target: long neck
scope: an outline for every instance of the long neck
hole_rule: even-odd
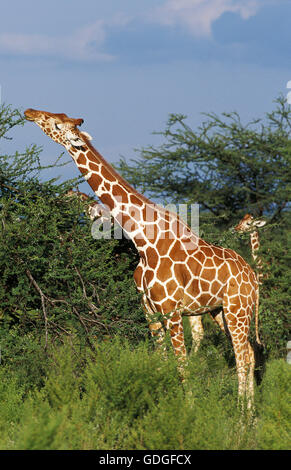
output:
[[[264,278],[263,267],[262,259],[258,256],[258,251],[260,247],[260,244],[259,235],[257,231],[255,231],[250,234],[250,239],[252,251],[252,256],[256,265],[256,274],[259,285],[260,283],[261,285]]]
[[[257,260],[258,256],[257,252],[258,252],[260,246],[259,235],[257,231],[253,231],[250,235],[250,240],[252,252],[252,256],[255,262]]]
[[[68,150],[83,175],[92,189],[126,233],[128,237],[132,240],[138,249],[143,247],[148,241],[153,242],[157,235],[160,229],[170,224],[170,220],[173,214],[169,215],[158,206],[139,193],[122,178],[115,170],[88,141],[83,147],[69,147]]]

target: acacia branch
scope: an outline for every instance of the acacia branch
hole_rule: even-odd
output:
[[[87,302],[88,302],[88,306],[92,309],[94,314],[96,315],[98,311],[98,309],[89,299],[87,295],[87,293],[84,281],[79,270],[75,265],[74,267],[76,272],[79,278],[82,285],[83,295]]]
[[[33,277],[29,269],[27,267],[25,271],[27,276],[39,294],[41,298],[42,309],[44,318],[45,328],[45,349],[47,348],[48,340],[48,319],[46,309],[45,301],[47,298]]]

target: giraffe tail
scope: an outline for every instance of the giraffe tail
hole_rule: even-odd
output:
[[[256,292],[255,312],[255,325],[256,337],[256,341],[258,345],[262,345],[262,344],[259,337],[259,329],[258,325],[259,315],[259,283],[257,283]]]

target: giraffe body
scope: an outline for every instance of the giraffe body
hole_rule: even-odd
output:
[[[90,136],[80,131],[77,126],[82,125],[83,119],[72,119],[63,114],[56,114],[28,109],[25,113],[27,119],[36,122],[45,133],[55,141],[65,146],[92,189],[134,244],[140,256],[140,261],[134,273],[134,278],[137,288],[142,294],[145,314],[152,334],[162,343],[166,327],[170,332],[172,345],[175,353],[182,363],[186,356],[182,319],[183,315],[195,316],[210,313],[224,331],[228,332],[232,340],[236,361],[240,396],[247,394],[250,404],[253,393],[254,354],[248,339],[249,328],[256,301],[257,281],[254,272],[242,257],[232,250],[212,245],[201,239],[191,231],[187,224],[174,213],[166,210],[155,204],[139,193],[124,180],[90,143]]]
[[[263,266],[261,258],[258,255],[258,251],[260,247],[260,241],[259,234],[257,228],[264,226],[266,222],[264,220],[256,219],[250,214],[246,214],[240,222],[233,229],[241,233],[245,232],[249,232],[250,236],[250,240],[251,252],[253,260],[255,264],[256,274],[257,280],[259,285],[261,285],[263,280],[267,275],[263,272]],[[204,335],[204,331],[202,323],[202,319],[200,315],[199,317],[189,317],[192,337],[193,346],[194,344],[193,351],[195,352],[197,351],[202,340]],[[258,311],[259,289],[257,288],[256,317],[256,324],[258,321]],[[218,316],[216,320],[220,319],[220,327],[224,330],[223,323]],[[257,332],[256,338],[258,343],[261,344]]]

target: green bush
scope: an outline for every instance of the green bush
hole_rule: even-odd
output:
[[[187,380],[178,390],[170,390],[168,394],[163,396],[159,402],[139,423],[132,433],[131,444],[135,448],[168,450],[173,449],[202,450],[255,448],[255,442],[254,429],[246,423],[246,426],[242,426],[242,417],[237,406],[237,382],[235,369],[229,369],[221,352],[213,347],[212,353],[207,356],[206,351],[201,351],[196,355],[192,355],[188,365]]]
[[[19,449],[102,448],[117,448],[125,446],[133,426],[143,416],[164,396],[169,392],[179,388],[179,383],[175,360],[165,362],[158,352],[154,352],[144,343],[133,348],[127,343],[118,339],[111,342],[96,345],[96,351],[94,355],[86,348],[81,351],[67,344],[50,351],[50,359],[47,369],[47,376],[41,389],[32,388],[31,393],[24,401],[22,413],[22,422],[14,433],[15,443],[10,447]],[[2,438],[2,448],[7,446]],[[16,412],[16,420],[19,419]]]
[[[291,450],[291,407],[290,394],[291,372],[291,365],[282,360],[272,360],[267,365],[266,371],[261,388],[261,398],[259,407],[258,434],[258,445],[260,449],[277,450]]]
[[[48,168],[41,166],[39,159],[41,149],[31,146],[23,152],[16,151],[13,155],[0,155],[0,327],[20,327],[23,333],[37,330],[47,346],[49,341],[55,341],[65,335],[73,337],[78,334],[79,340],[89,343],[95,338],[112,337],[118,332],[133,341],[138,341],[146,335],[147,327],[133,279],[133,272],[138,261],[136,253],[129,241],[124,239],[118,240],[93,239],[91,232],[91,223],[86,214],[86,204],[77,198],[66,196],[67,191],[78,184],[77,178],[58,185],[55,179],[47,181],[42,172]],[[0,110],[0,140],[12,127],[25,123],[19,110],[12,110],[9,106],[1,105]],[[60,166],[57,160],[52,166]]]
[[[0,438],[0,447],[7,448],[12,442],[13,436],[18,427],[23,416],[23,408],[24,388],[20,386],[16,376],[11,375],[9,369],[2,366],[0,369]]]
[[[21,200],[14,203],[7,199],[3,205],[0,246],[0,270],[1,274],[0,297],[0,323],[9,327],[20,325],[26,332],[36,328],[48,342],[48,337],[57,338],[64,334],[73,336],[78,335],[88,342],[95,337],[111,337],[118,332],[136,342],[146,334],[147,327],[133,279],[133,272],[138,260],[128,240],[96,240],[91,237],[89,220],[84,216],[84,206],[77,200],[69,200],[59,192],[65,188],[40,183],[37,189],[26,186]]]
[[[176,359],[172,353],[166,359],[148,343],[133,345],[117,337],[111,341],[95,344],[95,352],[78,342],[67,342],[63,345],[51,345],[47,352],[48,359],[43,362],[42,380],[30,384],[30,388],[19,386],[19,368],[14,362],[0,368],[0,449],[146,449],[179,450],[202,449],[206,450],[265,449],[290,449],[290,408],[288,387],[290,382],[290,366],[282,360],[273,360],[267,363],[267,370],[262,383],[256,390],[256,420],[251,422],[242,416],[237,404],[237,380],[235,368],[229,366],[220,347],[203,348],[189,359],[186,371],[186,381],[182,384],[179,379]]]
[[[145,413],[169,390],[178,386],[178,380],[175,362],[173,360],[163,361],[159,352],[153,352],[148,350],[147,344],[141,343],[133,349],[127,342],[117,340],[109,345],[105,344],[97,347],[96,353],[94,359],[89,368],[89,378],[95,383],[97,388],[102,395],[102,402],[108,411],[117,415],[120,414],[130,420],[136,419]]]
[[[13,371],[13,380],[15,380],[18,387],[26,394],[34,387],[39,388],[43,387],[48,361],[48,357],[45,351],[43,337],[38,338],[36,334],[31,332],[24,334],[21,328],[0,328],[1,366],[8,371]],[[7,373],[10,377],[10,372]]]

